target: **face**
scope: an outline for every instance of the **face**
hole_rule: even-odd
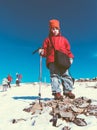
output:
[[[59,29],[55,27],[51,28],[51,31],[54,36],[57,36],[59,33]]]

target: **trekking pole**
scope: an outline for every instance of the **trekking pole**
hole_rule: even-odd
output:
[[[41,88],[42,76],[42,56],[40,54],[40,62],[39,75],[39,95],[38,93],[39,98],[39,102],[40,104],[41,96]],[[39,48],[35,50],[31,53],[34,54],[39,51],[40,48]]]
[[[39,95],[38,93],[39,97],[39,102],[40,104],[41,96],[41,88],[42,76],[42,56],[40,54],[40,64],[39,77]]]

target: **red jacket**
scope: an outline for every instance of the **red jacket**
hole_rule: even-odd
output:
[[[9,81],[11,82],[12,80],[12,78],[9,74],[7,78],[8,80]]]
[[[46,58],[46,62],[48,66],[48,63],[54,62],[54,49],[55,47],[55,50],[58,50],[66,54],[71,58],[74,58],[74,56],[70,50],[70,45],[68,41],[65,37],[61,36],[52,36],[51,39],[52,43],[51,43],[49,38],[47,38],[44,40],[43,47],[44,51],[44,55],[41,56],[47,57]],[[53,43],[53,46],[52,45]],[[53,47],[54,46],[54,48]]]

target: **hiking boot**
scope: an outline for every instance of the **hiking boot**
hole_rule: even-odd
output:
[[[65,96],[70,98],[73,99],[75,98],[75,96],[70,90],[68,93],[64,93]]]
[[[55,100],[62,100],[63,98],[63,97],[59,92],[55,94],[54,97]]]

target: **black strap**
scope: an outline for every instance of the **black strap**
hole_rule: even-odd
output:
[[[49,37],[49,40],[51,44],[55,51],[55,48],[52,41],[51,37]]]

